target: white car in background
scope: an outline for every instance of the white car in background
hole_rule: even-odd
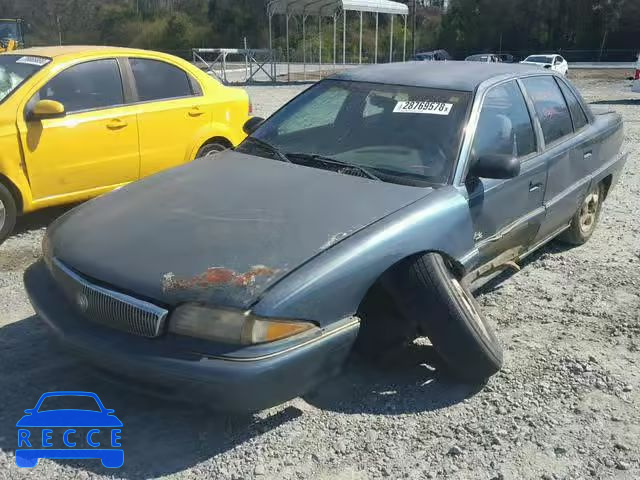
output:
[[[529,56],[519,63],[525,64],[538,65],[544,68],[550,69],[562,74],[562,75],[566,75],[568,71],[568,63],[563,57],[557,54],[539,54]]]
[[[634,76],[633,78],[632,91],[636,93],[640,93],[640,55],[639,53],[635,68]]]

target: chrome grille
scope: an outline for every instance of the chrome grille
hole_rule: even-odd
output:
[[[54,277],[76,309],[89,321],[137,335],[151,338],[161,335],[168,311],[152,304],[121,293],[110,290],[94,284],[72,271],[58,260],[54,259],[52,263],[52,272]]]

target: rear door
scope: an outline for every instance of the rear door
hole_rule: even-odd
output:
[[[182,68],[161,60],[145,58],[130,58],[129,63],[135,84],[136,108],[140,142],[141,178],[189,161],[194,141],[199,135],[199,131],[212,123],[212,105],[207,103],[201,87],[197,81]]]
[[[469,166],[485,155],[516,155],[521,161],[521,171],[518,177],[510,179],[468,178],[467,183],[470,210],[475,230],[474,241],[480,255],[481,263],[485,263],[504,253],[510,257],[526,249],[536,235],[544,214],[543,202],[546,180],[546,163],[538,153],[534,124],[521,89],[516,81],[510,81],[496,86],[487,92],[482,105],[470,157]]]
[[[557,233],[568,225],[587,191],[591,160],[594,154],[593,143],[588,134],[588,121],[577,98],[564,82],[549,75],[526,78],[522,81],[532,101],[541,126],[545,147],[545,154],[548,164],[548,180],[544,200],[546,211],[545,219],[537,236],[539,241]]]
[[[127,109],[120,70],[116,58],[107,58],[82,62],[65,69],[37,88],[24,108],[20,109],[17,121],[32,192],[35,200],[85,192],[89,196],[137,179],[139,171],[138,133],[135,115]],[[38,100],[56,100],[65,106],[65,117],[31,121],[27,121],[27,112]]]

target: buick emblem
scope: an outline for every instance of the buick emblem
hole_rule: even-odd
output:
[[[78,307],[82,312],[86,312],[89,306],[89,302],[87,296],[83,293],[78,293],[76,296],[76,303]]]

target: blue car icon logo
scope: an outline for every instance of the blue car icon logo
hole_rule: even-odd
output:
[[[17,422],[18,432],[18,447],[15,452],[15,462],[18,467],[31,468],[36,466],[40,458],[63,459],[100,459],[105,468],[120,468],[124,462],[124,453],[120,443],[122,423],[114,414],[114,410],[105,408],[96,393],[76,391],[47,392],[41,396],[34,408],[25,410],[25,415]],[[83,408],[52,408],[52,406],[71,404]]]

